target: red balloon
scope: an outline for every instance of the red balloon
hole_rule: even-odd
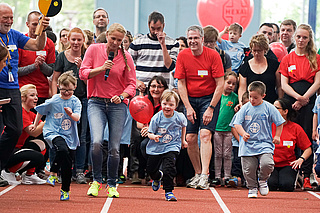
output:
[[[135,96],[130,102],[129,109],[130,113],[134,120],[144,124],[149,123],[153,115],[154,111],[154,110],[153,106],[151,102],[147,97],[143,96]]]
[[[200,23],[203,27],[208,26],[206,25],[211,25],[215,27],[220,31],[224,30],[225,26],[228,26],[235,22],[239,23],[243,28],[244,31],[248,26],[253,16],[254,4],[253,0],[198,0],[197,7],[197,16]]]
[[[274,42],[269,45],[270,48],[277,57],[279,62],[281,62],[282,58],[287,55],[288,55],[287,49],[286,48],[282,43],[278,42]]]

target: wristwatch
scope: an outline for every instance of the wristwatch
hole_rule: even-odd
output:
[[[212,105],[209,105],[210,108],[214,109],[216,108]]]
[[[121,103],[124,99],[125,98],[121,95],[119,95],[119,97],[121,101]]]

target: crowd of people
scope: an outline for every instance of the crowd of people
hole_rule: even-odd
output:
[[[108,197],[118,198],[117,184],[127,182],[151,185],[152,190],[158,191],[163,183],[166,201],[178,201],[173,193],[174,185],[206,190],[211,186],[244,187],[249,189],[248,198],[256,198],[260,192],[263,197],[271,191],[293,191],[298,187],[307,190],[319,190],[315,175],[320,176],[320,160],[315,160],[319,153],[319,99],[318,94],[320,86],[320,57],[317,53],[312,28],[307,24],[296,25],[292,19],[284,20],[279,26],[274,23],[263,23],[247,45],[240,41],[243,29],[238,23],[233,23],[220,32],[213,26],[202,27],[195,25],[188,27],[185,35],[173,40],[164,31],[165,21],[162,13],[154,11],[148,17],[149,32],[133,36],[120,23],[109,24],[109,14],[104,8],[98,8],[93,13],[94,32],[77,28],[59,30],[58,42],[49,25],[50,19],[45,16],[42,21],[45,31],[39,35],[35,33],[41,13],[34,11],[30,12],[25,20],[29,33],[23,34],[11,28],[13,21],[13,10],[7,3],[0,3],[0,100],[9,98],[11,102],[0,104],[0,186],[11,184],[47,184],[54,187],[61,182],[60,200],[70,200],[70,183],[75,180],[78,184],[90,184],[86,195],[96,197],[105,182]],[[144,96],[152,103],[154,114],[150,122],[141,123],[133,119],[129,111],[130,100],[138,95]],[[283,52],[273,51],[272,43],[283,46]],[[128,157],[128,167],[124,168],[123,157]],[[222,39],[226,33],[229,40]]]

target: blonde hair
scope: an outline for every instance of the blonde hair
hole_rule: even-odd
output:
[[[255,35],[251,37],[249,45],[251,50],[252,50],[254,46],[261,48],[265,51],[265,54],[269,49],[269,43],[267,39],[264,34],[257,34],[259,35]]]
[[[67,31],[68,32],[71,30],[67,28],[62,28],[59,33],[59,39],[58,46],[58,50],[57,50],[59,53],[65,51],[67,47],[68,46],[64,46],[64,45],[61,41],[61,35],[62,31]]]
[[[107,31],[107,34],[111,34],[116,31],[117,31],[124,34],[125,37],[127,33],[127,32],[124,27],[120,24],[119,23],[115,23],[111,25]],[[127,58],[125,54],[125,51],[123,45],[123,41],[120,46],[121,50],[123,56],[125,61],[126,67],[128,70],[129,72],[131,69],[128,64],[127,62]]]
[[[313,31],[310,25],[306,24],[300,24],[296,30],[301,29],[305,30],[309,32],[309,41],[306,47],[306,52],[307,52],[306,56],[309,61],[311,70],[314,71],[315,71],[318,69],[317,58],[317,50],[314,41],[314,36]]]
[[[70,83],[74,85],[75,87],[77,84],[77,79],[74,75],[72,70],[70,71],[65,72],[59,76],[58,81],[58,85],[60,86],[62,85],[68,87]]]
[[[32,84],[27,84],[25,85],[20,88],[21,98],[26,98],[29,90],[32,89],[36,89],[36,86]]]
[[[173,96],[176,102],[176,106],[178,106],[178,104],[180,100],[180,99],[177,93],[171,90],[167,89],[162,93],[162,94],[160,98],[160,102],[164,101],[162,100],[169,101],[170,101]]]
[[[74,33],[78,33],[82,34],[83,38],[83,44],[81,48],[81,55],[83,55],[85,51],[86,47],[85,48],[86,36],[85,34],[80,28],[76,27],[74,28],[73,28],[69,31],[68,36],[67,36],[70,41],[71,34]],[[66,50],[71,49],[71,46],[69,42],[68,48],[67,46]]]

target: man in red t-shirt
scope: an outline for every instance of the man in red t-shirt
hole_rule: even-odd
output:
[[[211,140],[212,134],[215,130],[215,126],[217,121],[220,105],[220,99],[223,91],[224,79],[223,81],[224,72],[222,62],[218,52],[203,46],[204,38],[204,34],[203,29],[199,26],[190,26],[187,31],[187,39],[189,47],[180,52],[177,59],[175,76],[178,80],[178,90],[186,109],[186,113],[188,121],[186,139],[188,143],[188,153],[196,174],[187,185],[187,187],[205,189],[209,188],[208,178],[209,166],[212,153],[212,147]],[[198,139],[199,128],[200,134],[201,150],[199,150]]]
[[[38,104],[43,103],[49,96],[49,83],[47,77],[51,75],[53,71],[53,67],[55,62],[55,48],[54,44],[51,40],[47,38],[46,45],[44,49],[40,51],[31,51],[27,50],[19,49],[18,79],[20,87],[27,84],[34,84],[37,88],[39,97]],[[38,24],[38,20],[41,14],[37,11],[33,11],[28,14],[27,20],[26,24],[30,31],[25,35],[31,38],[36,38],[35,31]]]

